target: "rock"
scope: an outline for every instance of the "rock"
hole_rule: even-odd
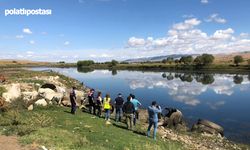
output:
[[[36,105],[41,105],[46,106],[47,105],[47,101],[46,103],[45,99],[41,99],[35,102]]]
[[[213,129],[201,124],[200,124],[196,126],[193,126],[191,130],[194,131],[196,131],[200,133],[204,133],[205,132],[211,134],[218,134],[218,131],[214,130],[216,129]],[[196,128],[193,128],[194,127]]]
[[[33,110],[33,104],[29,106],[28,109],[29,110]]]
[[[184,125],[183,118],[183,117],[182,113],[178,110],[177,109],[175,113],[174,111],[170,116],[171,117],[165,117],[164,120],[164,126],[167,126],[171,128],[176,128],[176,127],[178,124],[183,125]]]
[[[8,91],[8,93],[3,93],[2,97],[6,99],[4,100],[11,102],[12,100],[17,98],[21,96],[20,84],[15,84],[13,83]]]
[[[39,96],[40,96],[46,99],[51,100],[52,100],[52,98],[56,95],[55,91],[49,88],[40,88],[38,91]]]
[[[65,101],[62,101],[62,103],[64,106],[71,107],[71,102],[67,100],[63,100]]]
[[[178,123],[175,127],[175,130],[180,131],[185,131],[189,130],[187,126],[179,124]]]
[[[57,76],[53,78],[56,80],[60,78],[61,77]]]
[[[34,99],[38,96],[38,92],[34,91],[32,92],[22,92],[21,94],[23,98],[24,99],[30,101],[28,100],[33,100]]]
[[[106,125],[110,125],[112,124],[108,121],[107,120]]]
[[[223,133],[224,129],[220,126],[210,121],[202,119],[199,119],[197,124],[199,124],[197,125],[201,124],[208,127],[213,129],[217,131],[218,132],[223,136]]]

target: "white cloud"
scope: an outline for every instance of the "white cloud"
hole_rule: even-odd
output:
[[[241,33],[239,36],[239,38],[248,38],[249,37],[249,33]]]
[[[46,32],[42,32],[41,34],[46,34]]]
[[[79,0],[79,3],[84,3],[84,1],[83,0]]]
[[[215,21],[221,23],[226,23],[227,21],[227,20],[219,18],[215,18]]]
[[[203,19],[207,22],[210,22],[219,15],[217,14],[213,14],[209,17],[211,18],[205,19]]]
[[[34,32],[32,32],[28,29],[23,29],[24,34],[25,33],[32,34]]]
[[[179,33],[175,30],[169,30],[167,34],[171,36],[177,35]]]
[[[5,39],[10,39],[12,37],[6,36],[2,37]]]
[[[30,51],[29,51],[28,50],[27,55],[33,55],[35,53]]]
[[[70,43],[68,41],[63,44],[65,45],[69,45]]]
[[[91,54],[91,55],[89,56],[94,58],[98,56]]]
[[[228,30],[217,30],[213,35],[208,38],[212,40],[223,39],[227,39],[231,37],[231,34],[235,33],[234,32],[234,30],[230,28],[226,29]]]
[[[32,40],[31,39],[30,44],[34,44],[36,43]]]
[[[143,38],[139,38],[131,37],[128,42],[125,48],[128,47],[128,48],[135,47],[140,47],[144,45],[145,45],[146,42]]]
[[[68,58],[68,56],[62,56],[62,58]]]
[[[19,58],[23,58],[25,56],[19,55],[16,56]]]
[[[113,57],[113,55],[108,55],[104,53],[102,53],[104,54],[100,56],[103,57]]]
[[[209,1],[207,0],[201,0],[201,3],[209,3]]]
[[[25,38],[26,37],[22,35],[18,36],[20,35],[15,36],[17,37],[13,37],[17,39]]]
[[[64,37],[66,36],[62,34],[59,36]]]
[[[186,18],[184,17],[190,18],[195,16],[192,14],[190,15],[185,15],[181,16],[183,17]]]
[[[78,58],[78,55],[76,55],[72,58]]]
[[[173,30],[189,30],[194,28],[194,26],[197,26],[202,22],[196,19],[198,18],[192,18],[194,19],[185,20],[184,24],[182,21],[181,23],[173,24]]]

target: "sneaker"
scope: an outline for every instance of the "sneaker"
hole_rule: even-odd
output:
[[[107,120],[107,118],[104,119]]]
[[[107,120],[110,121],[110,119]]]
[[[154,140],[157,140],[155,137]]]
[[[120,123],[120,121],[117,122]]]

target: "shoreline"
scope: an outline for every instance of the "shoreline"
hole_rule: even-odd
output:
[[[74,78],[68,77],[70,81],[71,80],[77,82],[80,86],[82,83],[81,82],[75,79],[73,79]],[[40,71],[34,71],[35,72],[34,75],[37,75],[37,72],[39,72],[40,73]],[[30,70],[25,70],[25,73],[27,71],[29,72]],[[83,84],[82,87],[87,88],[87,87],[84,86]],[[141,109],[141,110],[144,110],[144,111],[148,109]],[[168,129],[166,129],[167,131]],[[184,134],[185,136],[186,134]],[[165,129],[162,129],[165,130]],[[86,93],[86,94],[88,94]],[[184,117],[184,118],[186,118]],[[33,72],[33,71],[32,71]],[[55,73],[55,72],[54,72]],[[46,73],[45,73],[46,74]],[[139,116],[140,117],[140,116]]]

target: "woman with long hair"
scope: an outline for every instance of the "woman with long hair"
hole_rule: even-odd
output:
[[[98,113],[97,114],[101,119],[102,115],[101,117],[102,105],[103,105],[101,96],[101,92],[98,92],[97,101]]]
[[[104,96],[103,102],[103,106],[105,110],[105,120],[106,120],[108,116],[108,121],[110,121],[110,113],[111,103],[110,94],[108,93],[107,93],[105,98]]]

